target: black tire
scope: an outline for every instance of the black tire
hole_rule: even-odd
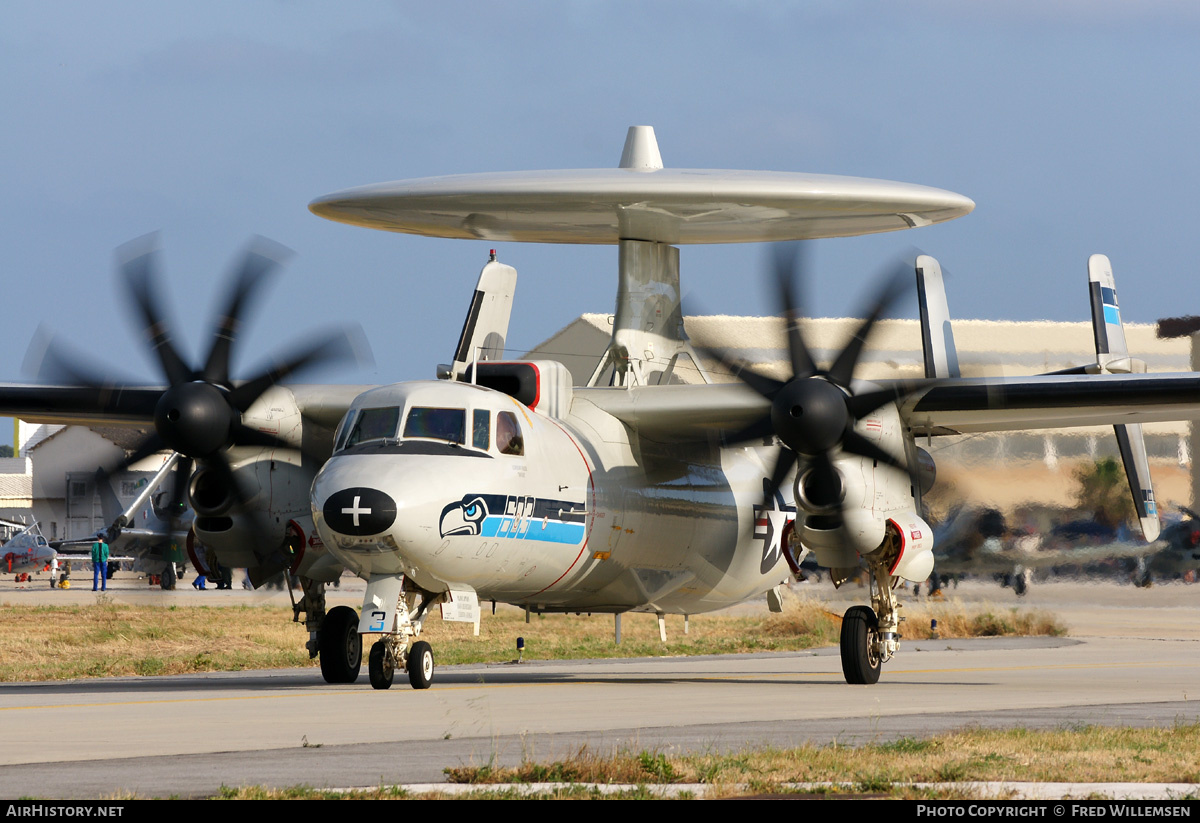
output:
[[[359,675],[362,657],[362,641],[358,631],[359,618],[354,609],[346,606],[338,606],[327,613],[319,634],[319,653],[321,670],[324,680],[329,683],[347,684],[355,682]]]
[[[167,563],[160,577],[160,587],[164,590],[172,590],[176,589],[176,584],[177,580],[174,563]]]
[[[414,689],[428,689],[432,682],[434,667],[434,658],[431,647],[426,641],[418,641],[413,644],[408,656],[407,667],[410,683]]]
[[[385,638],[374,643],[369,654],[368,672],[371,685],[376,689],[389,689],[393,682],[395,665],[393,656],[388,653],[388,642]]]
[[[1024,596],[1028,590],[1028,585],[1025,571],[1013,575],[1012,580],[1012,586],[1014,593],[1018,596]]]
[[[855,606],[848,609],[843,618],[840,640],[841,661],[844,675],[847,683],[869,685],[877,683],[881,674],[882,662],[875,652],[872,641],[878,630],[878,620],[872,609],[866,606]]]

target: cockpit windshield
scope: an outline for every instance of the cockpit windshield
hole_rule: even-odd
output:
[[[399,421],[400,411],[399,407],[366,408],[359,412],[357,417],[344,444],[347,448],[367,441],[374,440],[395,438]]]
[[[465,443],[465,431],[466,413],[464,409],[419,407],[412,407],[409,412],[404,426],[403,437],[427,438],[436,439],[458,444]]]

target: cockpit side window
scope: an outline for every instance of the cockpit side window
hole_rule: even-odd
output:
[[[473,427],[472,444],[475,449],[487,450],[490,444],[490,412],[485,409],[478,409],[473,411]]]
[[[346,439],[345,447],[350,447],[370,440],[387,439],[396,437],[400,411],[399,407],[386,407],[361,410]]]
[[[524,455],[523,438],[516,418],[513,413],[504,411],[497,414],[496,425],[496,445],[501,454],[512,455]]]
[[[465,431],[466,413],[464,409],[414,407],[409,411],[405,424],[403,434],[404,438],[415,437],[436,439],[463,445],[465,441]]]
[[[334,452],[341,451],[345,446],[345,441],[351,428],[351,424],[356,414],[356,410],[351,409],[342,419],[335,433],[335,439]]]

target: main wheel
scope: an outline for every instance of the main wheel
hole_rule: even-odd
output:
[[[880,677],[882,662],[875,648],[874,641],[878,633],[878,620],[872,609],[866,606],[853,606],[845,613],[841,629],[840,644],[842,667],[846,681],[851,684],[875,684]]]
[[[359,617],[353,608],[339,605],[327,613],[319,634],[319,653],[321,670],[324,680],[329,683],[354,683],[358,678],[362,656],[362,642],[358,630]]]
[[[368,669],[370,682],[374,689],[387,689],[392,686],[394,674],[394,659],[389,649],[388,639],[381,639],[373,644],[370,652]]]
[[[426,641],[416,641],[409,652],[407,667],[410,683],[414,689],[428,689],[431,685],[434,669],[434,658],[431,647]]]

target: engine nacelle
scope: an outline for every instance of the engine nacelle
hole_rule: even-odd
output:
[[[323,568],[324,545],[309,542],[315,532],[312,525],[309,492],[318,467],[302,459],[301,436],[309,447],[317,437],[322,445],[332,442],[331,433],[308,421],[303,421],[292,392],[279,385],[268,390],[243,414],[242,423],[248,427],[267,432],[296,445],[297,449],[257,448],[234,448],[225,453],[233,473],[203,465],[193,476],[189,485],[189,499],[197,516],[193,527],[198,539],[216,554],[222,565],[260,569],[265,577],[287,568],[306,577],[311,568],[318,579],[331,580],[341,574],[341,566]]]
[[[819,565],[832,569],[849,570],[859,566],[859,557],[887,552],[885,563],[893,575],[915,582],[924,581],[932,570],[932,530],[916,513],[917,491],[907,473],[872,459],[842,452],[833,461],[838,489],[822,486],[811,471],[800,471],[797,476],[794,500],[806,514],[797,525],[802,544],[811,550]],[[933,483],[934,468],[932,459],[920,449],[907,450],[904,429],[894,405],[888,404],[857,422],[855,431],[891,454],[917,460],[919,482],[922,488]]]

